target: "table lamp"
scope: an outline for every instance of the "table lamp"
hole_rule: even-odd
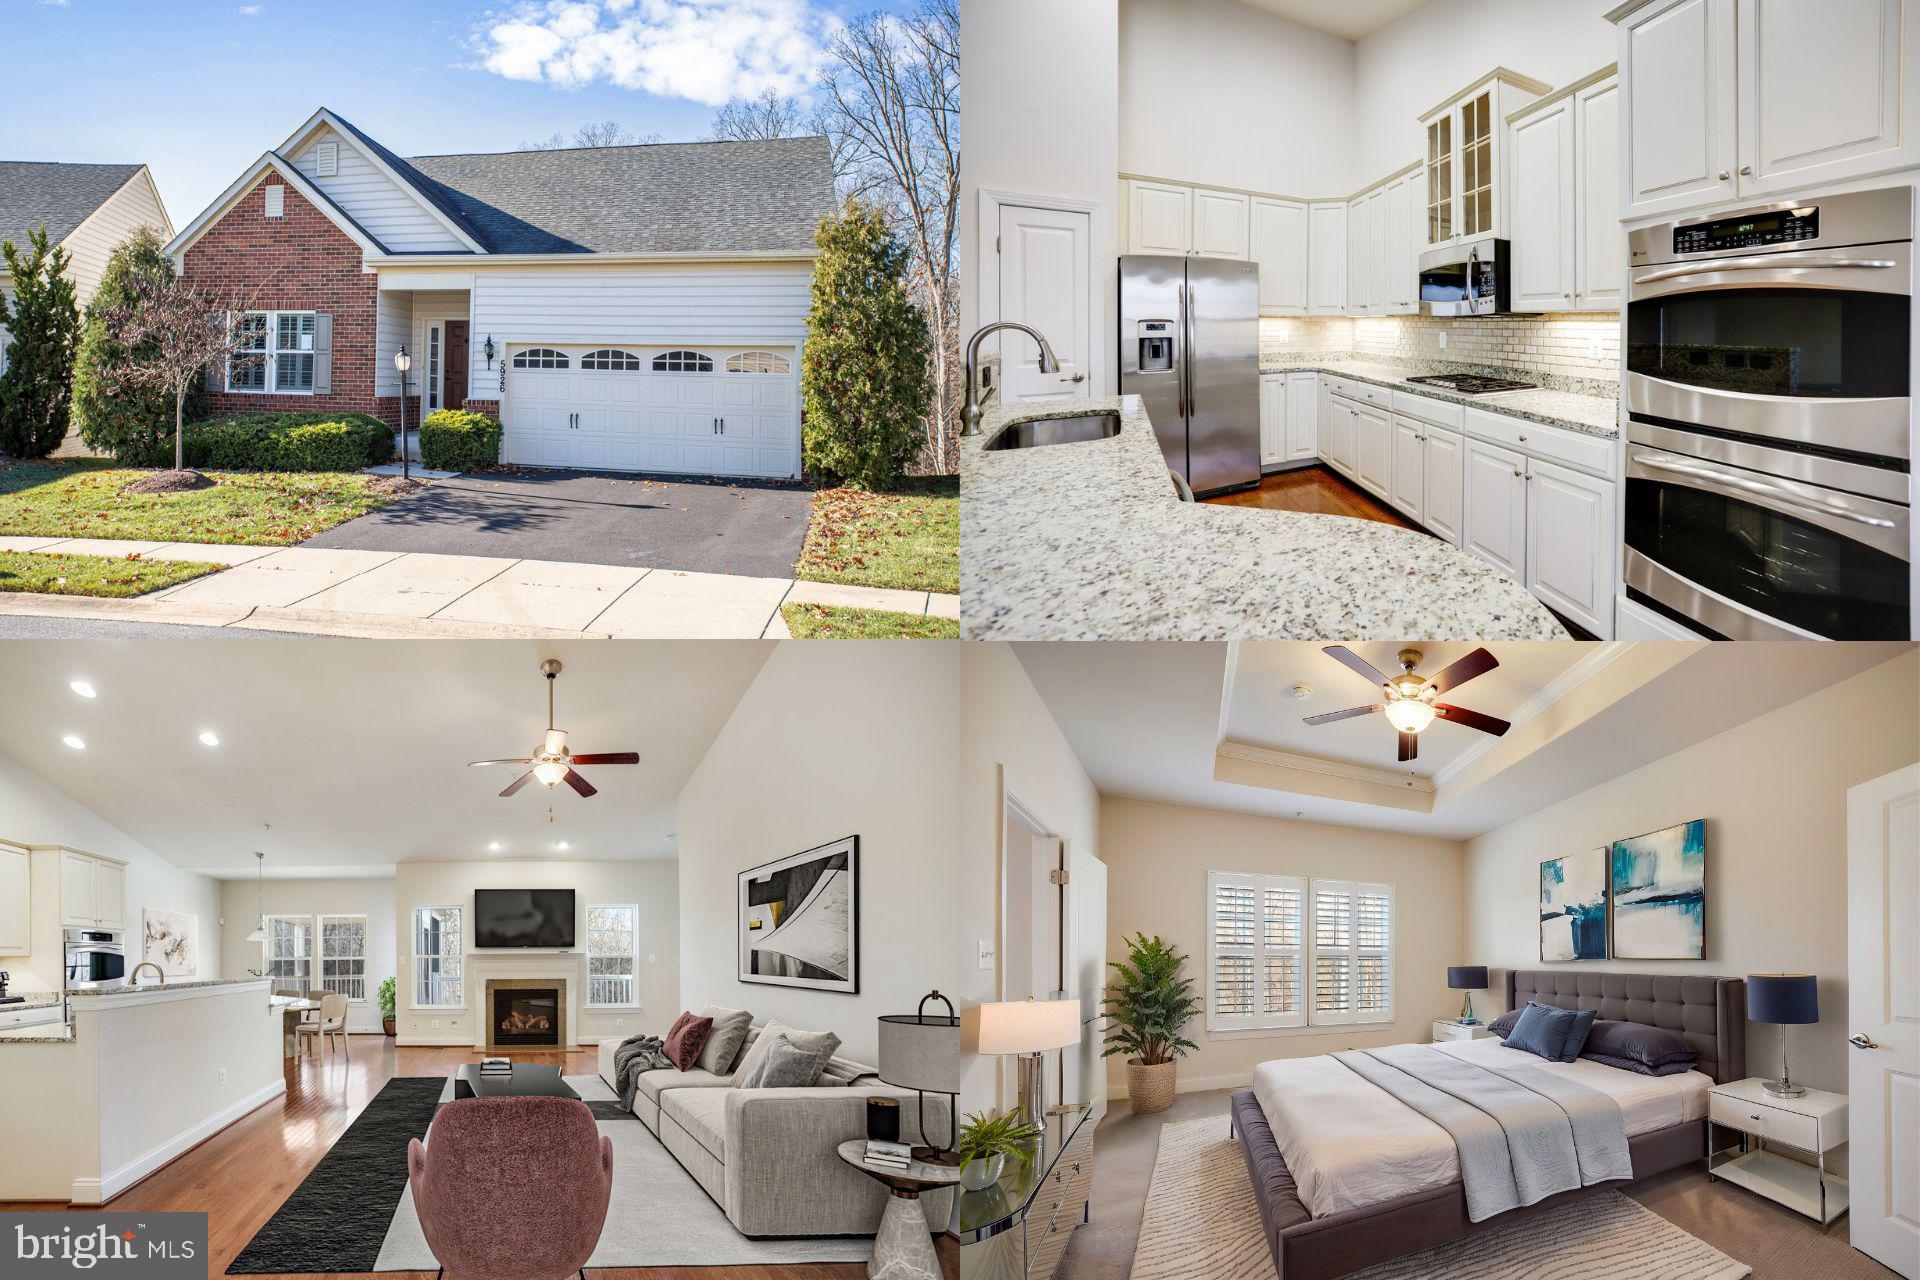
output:
[[[1747,1015],[1750,1021],[1779,1024],[1781,1045],[1781,1078],[1776,1081],[1765,1081],[1763,1087],[1769,1094],[1782,1097],[1797,1097],[1806,1094],[1806,1087],[1791,1082],[1787,1059],[1786,1024],[1812,1024],[1818,1021],[1816,978],[1809,974],[1757,974],[1747,976]]]
[[[1463,998],[1463,1009],[1458,1022],[1463,1025],[1474,1025],[1478,1023],[1471,1005],[1471,990],[1484,990],[1488,985],[1488,970],[1486,966],[1450,966],[1447,971],[1449,989],[1462,989],[1468,993]]]
[[[1081,1006],[1078,1000],[1037,1001],[1030,998],[1024,1001],[985,1003],[967,1012],[975,1031],[975,1052],[982,1055],[1019,1057],[1019,1107],[1025,1121],[1044,1125],[1046,1114],[1044,1056],[1047,1051],[1079,1043],[1082,1035]]]
[[[936,990],[921,1000],[914,1015],[891,1015],[878,1018],[878,1073],[883,1082],[919,1092],[921,1145],[913,1147],[911,1155],[916,1159],[939,1165],[958,1165],[958,1157],[953,1148],[957,1130],[955,1111],[956,1098],[961,1086],[962,1064],[960,1025],[951,1002]],[[927,1092],[949,1095],[949,1114],[944,1141],[939,1145],[932,1145],[926,1124],[924,1101]],[[945,1016],[925,1016],[926,1004],[936,1000],[947,1006]]]

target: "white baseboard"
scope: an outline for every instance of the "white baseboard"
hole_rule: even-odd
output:
[[[1248,1087],[1252,1082],[1251,1073],[1246,1074],[1194,1077],[1176,1076],[1176,1093],[1186,1093]],[[1129,1095],[1122,1076],[1122,1083],[1110,1084],[1108,1096],[1111,1101],[1127,1100]]]
[[[276,1079],[191,1128],[178,1134],[117,1169],[98,1178],[73,1179],[70,1199],[76,1204],[100,1204],[125,1190],[206,1139],[285,1091],[285,1080]]]
[[[411,1036],[402,1034],[396,1037],[396,1047],[462,1047],[473,1048],[471,1036],[445,1036],[437,1037]]]

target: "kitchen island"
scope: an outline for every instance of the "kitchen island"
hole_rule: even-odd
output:
[[[100,988],[70,993],[72,1024],[63,1034],[0,1039],[0,1079],[6,1082],[10,1105],[0,1110],[0,1151],[35,1153],[31,1160],[0,1160],[0,1198],[101,1204],[240,1117],[285,1091],[280,1012],[271,1006],[268,980],[248,978]]]
[[[1365,640],[1557,640],[1570,634],[1524,587],[1466,551],[1419,531],[1348,517],[1183,502],[1173,483],[1149,418],[1136,395],[1029,401],[986,408],[980,435],[962,438],[962,634],[973,640],[1222,639]],[[1003,428],[1044,417],[1117,412],[1122,430],[1108,439],[998,451],[983,449]]]

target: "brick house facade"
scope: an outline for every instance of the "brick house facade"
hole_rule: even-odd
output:
[[[218,371],[208,380],[212,415],[257,412],[329,412],[374,414],[390,424],[398,425],[398,399],[375,396],[377,277],[363,268],[364,251],[333,220],[277,175],[268,174],[185,252],[182,278],[220,294],[236,292],[253,297],[254,309],[311,311],[332,316],[331,394],[276,394],[226,391],[224,378]],[[266,218],[264,190],[270,185],[283,186],[283,217]]]

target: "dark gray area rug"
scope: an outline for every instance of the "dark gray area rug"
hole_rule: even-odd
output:
[[[403,1077],[390,1080],[230,1265],[226,1274],[361,1273],[373,1270],[393,1215],[394,1205],[408,1184],[407,1150],[410,1139],[425,1137],[448,1081],[445,1077]]]

